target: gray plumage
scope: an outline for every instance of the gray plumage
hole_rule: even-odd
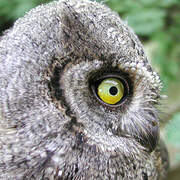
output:
[[[86,0],[62,0],[38,7],[32,10],[24,17],[17,20],[12,29],[8,30],[0,39],[0,179],[8,180],[35,179],[39,180],[46,179],[75,179],[100,179],[105,180],[109,179],[124,180],[159,180],[165,177],[168,166],[168,156],[165,148],[159,137],[159,122],[157,106],[160,96],[161,83],[157,74],[151,67],[141,44],[137,37],[129,27],[117,15],[104,5]],[[100,77],[106,77],[119,77],[125,84],[126,92],[120,104],[109,105],[99,100],[93,88]]]

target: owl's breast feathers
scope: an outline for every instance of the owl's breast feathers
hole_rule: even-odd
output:
[[[37,7],[15,22],[14,26],[1,37],[0,42],[0,170],[0,179],[8,180],[14,179],[89,179],[148,180],[163,179],[167,173],[168,165],[168,157],[166,149],[159,137],[159,120],[157,107],[160,97],[161,83],[158,75],[152,68],[140,42],[132,30],[122,21],[118,15],[102,4],[86,0],[61,0]],[[99,94],[100,89],[110,100],[106,101]],[[119,99],[112,103],[116,94]],[[104,85],[105,81],[111,81],[108,85]],[[116,82],[117,86],[112,84]]]

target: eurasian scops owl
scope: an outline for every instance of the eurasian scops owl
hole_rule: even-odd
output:
[[[101,3],[85,0],[59,0],[46,5],[42,5],[32,10],[23,17],[17,20],[12,28],[4,33],[0,40],[0,180],[28,180],[32,179],[41,180],[148,180],[159,180],[165,177],[168,166],[168,157],[166,149],[159,137],[159,120],[157,107],[160,97],[161,82],[158,75],[152,68],[143,49],[142,45],[133,31],[117,14]]]

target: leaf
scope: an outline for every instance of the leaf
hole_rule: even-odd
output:
[[[141,9],[140,11],[132,12],[129,13],[124,16],[127,20],[130,27],[131,26],[138,35],[150,35],[154,32],[162,29],[164,25],[164,18],[166,14],[167,13],[163,10],[159,9]]]
[[[172,120],[170,122],[166,127],[167,134],[166,135],[166,141],[173,145],[177,147],[180,147],[180,140],[179,142],[180,138],[180,112],[174,115]]]
[[[142,7],[142,6],[138,1],[126,0],[120,0],[122,1],[118,0],[109,0],[111,1],[107,1],[106,4],[112,8],[110,9],[112,9],[117,12],[120,13],[128,12],[131,11],[136,10]]]

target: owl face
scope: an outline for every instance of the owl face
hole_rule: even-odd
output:
[[[91,1],[89,5],[94,7],[90,12],[80,8],[76,8],[76,4],[69,7],[69,12],[64,20],[62,30],[64,34],[62,33],[63,44],[67,44],[68,51],[71,49],[73,54],[59,62],[67,61],[69,62],[57,76],[59,77],[59,86],[67,106],[75,116],[77,121],[83,125],[83,131],[89,138],[97,136],[100,144],[108,137],[118,138],[119,136],[132,137],[151,152],[155,148],[158,137],[158,120],[157,113],[154,106],[157,104],[161,84],[158,75],[152,69],[148,61],[141,44],[130,28],[125,25],[117,15],[105,7],[99,15],[99,6],[95,7]],[[111,82],[107,88],[104,82],[109,80]],[[116,96],[120,98],[111,103]],[[115,88],[111,95],[110,91],[113,87]],[[117,81],[117,86],[111,85]],[[108,96],[106,100],[101,96]],[[70,11],[75,11],[71,15]],[[101,90],[103,95],[99,95]],[[102,146],[106,147],[103,143]]]
[[[0,69],[2,73],[0,77],[2,85],[0,101],[2,114],[1,119],[1,127],[5,128],[5,131],[0,130],[2,136],[0,140],[1,146],[0,152],[3,165],[6,170],[5,176],[21,178],[27,176],[36,179],[44,178],[46,173],[49,177],[75,177],[75,173],[87,172],[82,168],[87,167],[88,173],[82,176],[87,178],[96,171],[101,172],[99,168],[104,164],[103,177],[116,177],[109,175],[111,171],[121,169],[121,177],[128,177],[128,172],[124,172],[123,162],[127,167],[127,162],[133,162],[129,166],[132,178],[139,173],[138,168],[145,166],[150,152],[154,151],[158,141],[159,133],[159,122],[156,107],[158,102],[161,85],[157,73],[153,71],[148,61],[141,44],[130,28],[120,19],[118,15],[103,5],[96,2],[78,0],[67,0],[52,3],[48,5],[38,7],[16,22],[12,30],[2,38],[0,45],[0,58],[2,59]],[[108,167],[112,156],[118,157],[115,161],[114,169]],[[97,168],[91,172],[93,166]]]

